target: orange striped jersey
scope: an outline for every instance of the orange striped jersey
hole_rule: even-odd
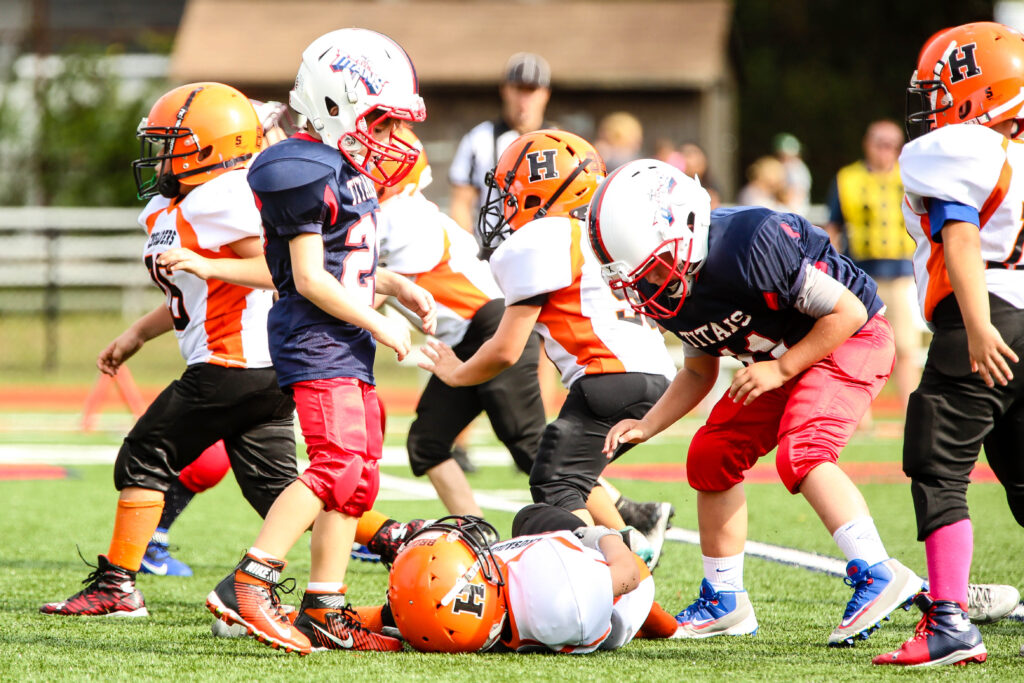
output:
[[[567,387],[583,375],[634,372],[663,375],[670,379],[676,374],[661,333],[651,321],[634,313],[626,300],[616,296],[600,276],[600,265],[587,239],[582,221],[565,217],[546,217],[528,223],[512,233],[497,247],[490,260],[491,268],[505,296],[506,304],[542,302],[536,329],[544,339],[546,353],[560,371],[563,383]]]
[[[211,279],[206,281],[184,271],[171,272],[156,264],[156,258],[171,247],[184,247],[209,258],[238,258],[228,245],[245,238],[262,236],[260,218],[243,168],[227,172],[195,188],[182,198],[169,199],[159,196],[152,198],[140,215],[139,222],[149,235],[142,258],[153,280],[166,295],[166,305],[172,316],[181,353],[189,365],[202,362],[229,367],[258,368],[271,366],[267,337],[267,316],[273,301],[272,292],[247,288]]]
[[[411,279],[431,293],[437,305],[437,338],[451,346],[458,344],[464,336],[471,320],[480,308],[492,299],[501,298],[501,292],[494,280],[487,263],[477,258],[477,246],[474,238],[418,191],[396,195],[382,202],[378,219],[379,265]],[[421,319],[392,298],[388,302],[418,327]]]
[[[946,268],[940,226],[931,226],[928,211],[928,200],[934,199],[966,205],[978,212],[982,258],[985,263],[985,278],[988,291],[1019,308],[1024,308],[1024,148],[1024,141],[1012,141],[987,127],[976,125],[950,125],[935,130],[908,143],[903,149],[900,162],[905,190],[904,215],[908,231],[916,242],[914,261],[919,301],[924,318],[930,322],[936,304],[953,292]]]
[[[650,612],[654,597],[654,582],[649,572],[633,591],[614,598],[608,565],[600,551],[585,547],[569,530],[536,535],[515,537],[492,545],[491,549],[504,566],[510,637],[502,639],[503,644],[518,652],[545,651],[574,654],[583,654],[599,649],[614,649],[628,643],[640,628]]]

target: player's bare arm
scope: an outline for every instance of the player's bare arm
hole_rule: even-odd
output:
[[[97,368],[106,375],[114,376],[121,365],[138,351],[147,341],[173,329],[173,319],[166,306],[160,305],[137,320],[127,329],[109,344],[99,355],[97,359]]]
[[[460,361],[447,345],[433,340],[421,349],[428,359],[418,365],[433,373],[450,386],[467,386],[479,384],[496,377],[499,373],[515,364],[523,353],[541,310],[540,306],[512,305],[506,308],[495,334],[479,348],[471,358],[464,362]]]
[[[625,544],[620,535],[616,533],[602,537],[599,542],[599,548],[608,563],[612,581],[613,596],[617,597],[635,590],[642,579],[637,557]]]
[[[377,312],[368,301],[361,301],[324,268],[323,240],[319,234],[308,233],[295,236],[288,244],[296,290],[301,295],[332,316],[368,330],[377,342],[394,349],[400,361],[412,350],[409,330],[404,321],[394,321]]]
[[[606,437],[603,451],[610,459],[621,444],[632,443],[643,443],[680,419],[696,407],[713,387],[719,372],[719,358],[715,356],[701,355],[686,358],[684,364],[660,399],[656,402],[641,420],[627,419],[615,424]]]
[[[963,317],[968,339],[968,348],[972,371],[979,373],[987,386],[994,387],[996,382],[1004,387],[1014,377],[1006,359],[1016,363],[1020,360],[1005,342],[996,328],[992,324],[980,244],[980,232],[977,226],[963,221],[949,221],[942,227],[942,234],[947,272]]]
[[[469,232],[474,232],[474,219],[473,210],[478,200],[479,194],[478,190],[471,185],[455,185],[452,189],[449,208],[449,214],[461,227]]]
[[[405,277],[383,268],[378,267],[376,271],[376,295],[394,296],[400,303],[420,317],[423,331],[430,336],[436,332],[437,316],[437,306],[431,293]]]
[[[844,289],[831,312],[819,318],[806,336],[776,360],[757,362],[743,368],[735,374],[728,395],[735,401],[748,405],[762,394],[775,389],[827,356],[861,328],[867,321],[867,312],[862,302],[850,290]]]
[[[256,237],[248,237],[227,245],[240,258],[207,258],[189,249],[178,247],[166,250],[157,258],[157,263],[173,272],[178,271],[188,272],[204,280],[212,278],[226,282],[256,289],[275,289],[263,252],[262,241]]]

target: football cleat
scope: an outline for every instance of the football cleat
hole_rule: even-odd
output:
[[[638,530],[630,526],[626,527],[618,531],[627,547],[635,554],[642,559],[649,569],[653,569],[656,557],[654,551],[646,537]]]
[[[295,625],[309,640],[317,651],[334,649],[372,651],[402,651],[402,644],[400,640],[374,632],[364,626],[358,613],[346,603],[345,593],[318,593],[307,591],[304,596]]]
[[[353,543],[350,554],[350,558],[364,562],[377,563],[381,563],[381,557],[379,554],[371,552],[367,546],[359,543]]]
[[[82,583],[87,584],[86,588],[65,600],[46,604],[40,607],[40,612],[46,614],[73,616],[93,616],[144,617],[148,615],[143,596],[135,585],[136,572],[111,564],[106,556],[99,554],[97,566]]]
[[[1009,615],[1020,603],[1020,593],[1015,587],[1007,585],[991,584],[968,584],[968,617],[974,624],[989,624],[997,622]]]
[[[213,636],[224,638],[240,638],[248,636],[248,630],[244,625],[238,624],[230,624],[218,618],[213,621],[211,625],[211,632]],[[290,621],[294,622],[298,612],[294,606],[281,603],[280,609]]]
[[[399,549],[406,539],[420,529],[434,520],[413,519],[403,524],[392,519],[383,525],[374,535],[367,544],[368,551],[379,556],[381,561],[389,566],[393,563]]]
[[[757,633],[758,625],[747,591],[716,591],[707,580],[703,578],[698,599],[674,617],[678,625],[672,639],[696,639],[724,635],[752,635]]]
[[[295,627],[283,609],[277,591],[288,593],[294,591],[294,580],[287,586],[279,579],[286,562],[278,560],[260,560],[247,553],[233,572],[226,577],[207,595],[206,606],[213,614],[229,625],[239,624],[245,627],[248,634],[274,648],[303,655],[311,653],[312,645],[308,637]]]
[[[927,593],[919,593],[914,600],[923,613],[914,635],[897,650],[877,656],[872,660],[875,665],[892,665],[916,667],[948,664],[965,665],[971,662],[981,663],[987,659],[987,651],[983,643],[979,629],[971,622],[959,604],[953,601],[934,601]]]
[[[171,556],[167,539],[167,530],[158,528],[156,533],[148,545],[145,554],[142,559],[140,573],[167,576],[177,576],[188,577],[193,575],[192,569],[185,563]]]
[[[908,610],[915,594],[921,591],[923,580],[894,558],[868,566],[864,560],[854,559],[847,564],[847,576],[843,581],[855,590],[847,605],[840,623],[828,637],[828,646],[833,647],[852,647],[856,640],[866,640],[872,632],[878,629],[894,610],[901,607]]]
[[[626,524],[635,528],[646,536],[662,521],[666,505],[671,510],[670,517],[675,513],[670,503],[648,502],[638,502],[621,495],[615,505]]]

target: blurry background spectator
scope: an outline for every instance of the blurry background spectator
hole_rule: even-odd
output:
[[[840,169],[831,185],[828,197],[830,219],[826,227],[836,248],[847,255],[878,283],[880,297],[886,305],[885,315],[893,325],[896,344],[896,364],[893,375],[903,408],[919,379],[922,332],[916,318],[917,311],[912,259],[915,243],[906,231],[902,213],[903,190],[897,158],[904,142],[903,129],[892,120],[876,120],[869,125],[863,139],[864,158]]]
[[[781,196],[782,203],[791,211],[805,216],[810,206],[810,195],[812,179],[810,171],[801,157],[802,146],[799,140],[793,135],[789,133],[780,133],[773,139],[773,147],[776,158],[782,163],[785,173],[785,186],[782,191]]]
[[[697,143],[687,142],[680,145],[678,153],[682,161],[682,171],[690,177],[698,178],[702,186],[708,191],[711,198],[711,208],[717,208],[720,203],[720,194],[709,172],[707,155]]]
[[[775,210],[782,211],[788,210],[783,204],[780,198],[785,185],[785,171],[781,162],[773,156],[765,156],[758,159],[747,168],[747,182],[741,189],[737,196],[736,203],[740,205],[761,206]]]
[[[550,96],[551,71],[547,61],[539,55],[522,52],[513,55],[507,62],[499,91],[502,102],[501,119],[481,122],[462,137],[449,169],[449,179],[452,185],[449,214],[464,229],[474,232],[480,207],[486,195],[485,176],[496,166],[496,161],[512,141],[522,134],[549,126],[544,121],[545,110]]]
[[[628,162],[640,158],[643,141],[643,129],[639,120],[629,112],[620,111],[606,115],[600,122],[597,129],[597,136],[594,142],[595,147],[604,161],[609,172]]]

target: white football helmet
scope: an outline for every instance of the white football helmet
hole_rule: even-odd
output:
[[[710,222],[710,196],[697,180],[690,178],[670,164],[652,159],[640,159],[626,164],[613,172],[599,187],[588,209],[588,235],[595,253],[602,264],[602,276],[613,289],[623,290],[634,310],[650,317],[662,319],[675,315],[681,307],[691,280],[703,264],[707,251]],[[647,295],[640,290],[640,282],[659,265],[668,269],[668,276],[660,286],[646,285]],[[655,301],[664,292],[678,301],[670,308]]]
[[[411,170],[419,154],[412,144],[402,138],[403,127],[394,128],[387,142],[378,141],[371,134],[374,125],[386,118],[420,122],[425,119],[425,105],[418,92],[418,81],[414,67],[406,52],[390,38],[374,31],[357,28],[347,28],[330,32],[314,40],[304,52],[290,99],[291,107],[307,119],[326,145],[336,148],[366,176],[384,161],[394,162],[390,173],[381,172],[374,180],[386,186],[396,184]],[[329,113],[336,105],[337,115]]]

